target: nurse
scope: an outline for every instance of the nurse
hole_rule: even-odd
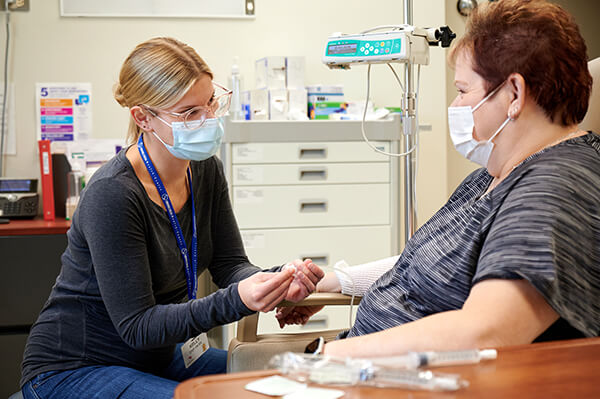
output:
[[[29,336],[23,363],[22,390],[25,398],[171,398],[178,382],[197,375],[226,372],[226,351],[209,348],[205,352],[183,343],[214,327],[235,321],[256,311],[270,311],[283,299],[298,301],[313,291],[323,272],[310,261],[295,261],[296,269],[276,267],[265,273],[248,261],[232,210],[221,162],[215,156],[224,134],[220,117],[227,113],[231,91],[213,82],[211,70],[191,47],[171,38],[155,38],[137,46],[124,62],[114,93],[115,99],[131,113],[128,137],[131,144],[96,172],[83,193],[68,234],[68,247],[62,257],[62,269],[51,294]],[[207,268],[220,290],[203,298],[197,298],[197,276]]]

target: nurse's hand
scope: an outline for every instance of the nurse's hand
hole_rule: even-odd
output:
[[[259,272],[239,282],[238,287],[238,292],[243,303],[251,310],[266,312],[273,310],[286,296],[291,284],[294,279],[294,274],[292,269],[287,269],[276,273],[267,273]]]
[[[322,309],[325,306],[318,305],[313,306],[302,306],[282,307],[278,307],[275,316],[278,321],[281,329],[286,325],[298,324],[303,325],[307,323],[310,317]]]
[[[315,292],[317,283],[323,278],[325,274],[321,268],[313,263],[311,259],[307,259],[304,261],[297,259],[291,263],[293,266],[288,265],[284,266],[283,270],[291,270],[296,272],[293,280],[285,297],[285,299],[291,302],[298,302],[305,298],[312,293]]]

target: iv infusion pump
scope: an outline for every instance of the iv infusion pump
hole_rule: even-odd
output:
[[[365,32],[357,34],[350,34],[334,33],[327,40],[322,62],[331,68],[349,69],[351,64],[370,64],[379,63],[402,62],[424,65],[429,64],[429,46],[441,43],[442,47],[448,47],[455,35],[448,27],[434,28],[417,28],[407,25],[399,25],[388,31],[380,32]]]

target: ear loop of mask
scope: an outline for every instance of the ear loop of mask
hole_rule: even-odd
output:
[[[493,90],[481,100],[478,104],[473,107],[472,112],[476,111],[480,106],[484,103],[497,92],[499,91],[501,87],[505,84],[506,81],[505,81],[500,84]]]
[[[503,129],[510,121],[514,121],[514,118],[510,116],[509,112],[506,119],[505,120],[491,137],[485,142],[492,142],[492,141]],[[499,85],[491,92],[478,103],[472,110],[473,113],[476,109],[477,109],[486,101],[498,91],[503,86],[506,81],[505,81]]]

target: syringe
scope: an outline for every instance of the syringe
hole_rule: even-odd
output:
[[[498,358],[496,349],[476,350],[445,351],[437,352],[432,351],[422,352],[410,352],[404,355],[391,357],[374,358],[370,359],[374,365],[395,368],[415,369],[422,367],[458,365],[471,364],[477,363],[483,360],[490,360]]]

